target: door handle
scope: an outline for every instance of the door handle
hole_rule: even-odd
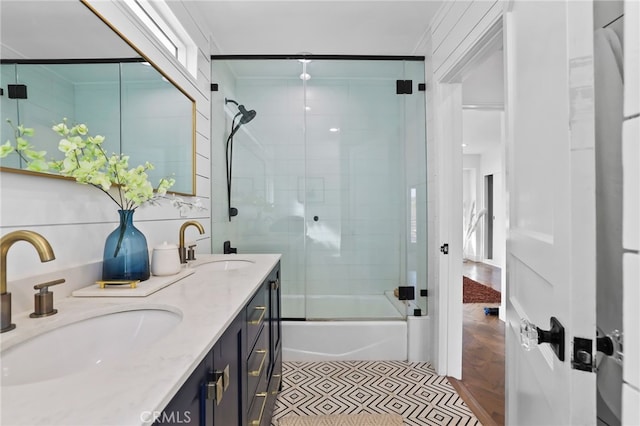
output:
[[[534,324],[525,319],[521,319],[520,326],[520,333],[521,345],[525,350],[530,351],[536,346],[542,343],[548,343],[560,361],[564,362],[565,356],[565,329],[555,316],[550,318],[550,330],[546,331],[541,329]]]
[[[614,330],[606,335],[597,336],[596,341],[596,350],[613,359],[617,363],[621,365],[624,357],[623,352],[623,333],[618,330]]]

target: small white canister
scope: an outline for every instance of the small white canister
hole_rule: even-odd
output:
[[[176,274],[180,272],[181,266],[178,249],[176,245],[165,242],[153,249],[151,264],[151,273],[155,276],[167,276]]]

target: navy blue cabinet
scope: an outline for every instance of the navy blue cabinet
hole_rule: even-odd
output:
[[[228,426],[240,426],[242,422],[240,397],[243,385],[243,376],[240,362],[242,350],[243,328],[241,318],[236,318],[213,348],[213,364],[215,383],[215,391],[211,391],[213,408],[213,425]]]
[[[150,416],[153,416],[154,425],[199,425],[201,426],[213,424],[213,406],[207,403],[206,393],[206,389],[210,379],[210,374],[213,370],[213,358],[210,354],[203,359],[195,370],[163,411],[158,413],[151,413]]]
[[[280,264],[278,263],[252,296],[249,302],[227,329],[162,412],[155,414],[155,425],[241,426],[270,426],[273,409],[282,378],[280,290]]]

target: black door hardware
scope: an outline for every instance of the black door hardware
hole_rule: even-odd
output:
[[[27,99],[27,86],[23,84],[8,84],[8,98],[11,99]]]
[[[573,342],[572,359],[572,368],[583,371],[597,372],[597,363],[593,354],[593,341],[590,339],[575,337]],[[622,365],[623,355],[623,335],[619,330],[615,330],[606,335],[599,335],[596,339],[596,345],[595,350],[606,356],[613,358],[614,362]]]
[[[396,83],[396,94],[412,94],[412,80],[397,80]]]
[[[571,364],[573,369],[584,371],[593,371],[592,340],[578,337],[574,337],[573,343],[572,358]]]
[[[400,300],[415,300],[415,288],[412,286],[399,286],[398,289],[399,293],[398,298]]]
[[[440,247],[440,251],[444,254],[448,254],[449,252],[449,246],[447,242]]]

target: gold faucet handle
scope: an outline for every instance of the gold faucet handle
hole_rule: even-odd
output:
[[[53,306],[53,293],[49,292],[48,287],[64,283],[66,279],[58,279],[56,280],[50,281],[34,285],[34,290],[39,290],[39,293],[34,295],[34,312],[30,314],[30,318],[40,318],[52,315],[58,312]]]
[[[40,290],[42,292],[47,292],[48,287],[60,284],[65,283],[66,279],[58,279],[50,281],[34,285],[34,289],[36,290]]]
[[[189,245],[188,248],[186,258],[187,261],[191,261],[196,260],[195,254],[195,250],[196,244],[192,244],[194,245]]]

